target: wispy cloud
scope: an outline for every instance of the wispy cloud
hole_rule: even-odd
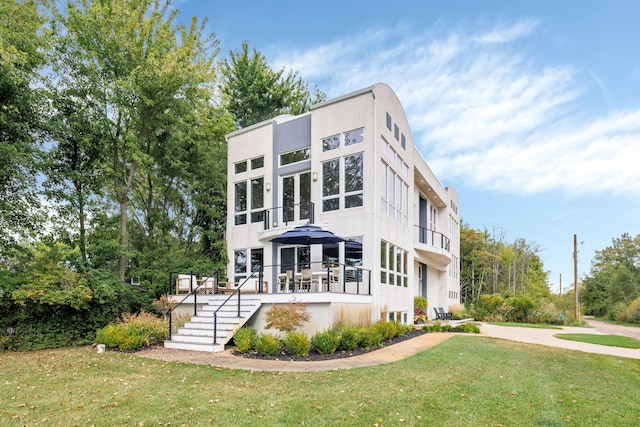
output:
[[[528,50],[526,41],[540,24],[535,19],[525,19],[510,23],[500,23],[482,30],[466,31],[459,29],[433,28],[417,34],[405,25],[361,33],[302,52],[288,52],[274,59],[276,66],[297,70],[305,79],[316,83],[331,96],[337,96],[383,80],[396,91],[406,110],[413,132],[414,140],[431,166],[443,180],[462,179],[479,188],[521,193],[538,193],[558,189],[570,194],[600,192],[640,195],[640,169],[635,164],[640,157],[640,110],[612,111],[595,117],[581,108],[581,100],[588,95],[584,81],[590,73],[570,64],[544,64]]]

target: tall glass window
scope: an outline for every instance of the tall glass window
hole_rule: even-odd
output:
[[[246,249],[241,250],[234,250],[234,282],[238,283],[242,281],[246,277],[247,267],[247,253]]]
[[[235,205],[234,209],[235,213],[235,225],[241,225],[247,223],[247,217],[246,213],[247,209],[247,185],[246,181],[235,183]]]
[[[363,205],[363,153],[345,157],[345,208],[357,207]]]
[[[251,180],[251,223],[259,222],[263,221],[264,217],[264,178],[260,177]]]
[[[340,174],[340,159],[333,159],[322,164],[323,168],[323,211],[331,211],[339,209]]]

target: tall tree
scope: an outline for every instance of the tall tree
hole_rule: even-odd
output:
[[[46,63],[43,51],[44,42],[40,32],[42,20],[38,12],[38,2],[32,1],[3,0],[0,4],[0,227],[3,231],[0,235],[0,253],[13,242],[14,237],[35,228],[32,214],[39,201],[34,193],[35,186],[35,160],[37,155],[36,134],[39,127],[38,113],[39,97],[35,85],[38,80],[38,69]]]
[[[583,290],[578,294],[587,314],[602,315],[615,311],[617,305],[625,306],[640,296],[640,235],[633,237],[625,232],[621,237],[612,239],[612,245],[596,252],[593,258],[590,272],[583,282]]]
[[[230,51],[228,59],[224,61],[222,71],[223,76],[222,89],[224,105],[234,117],[237,126],[243,128],[284,113],[299,114],[306,112],[312,104],[323,101],[327,96],[316,87],[311,92],[307,84],[298,76],[297,72],[290,71],[286,76],[283,70],[276,71],[272,69],[264,55],[254,49],[251,53],[248,43],[244,42],[239,51]]]
[[[107,153],[103,144],[103,135],[100,128],[100,118],[95,116],[96,109],[86,102],[87,90],[80,87],[81,80],[74,79],[75,87],[65,88],[61,81],[67,78],[63,77],[55,83],[63,87],[50,89],[51,114],[47,124],[48,133],[54,142],[50,150],[46,153],[43,169],[47,177],[44,184],[48,198],[58,203],[60,234],[68,234],[71,242],[79,246],[81,257],[81,269],[85,268],[88,262],[87,251],[87,224],[90,206],[96,206],[96,199],[105,184],[101,166]]]
[[[188,27],[175,22],[178,11],[170,8],[170,2],[157,0],[121,0],[99,1],[81,0],[67,3],[63,13],[56,15],[62,26],[56,37],[67,53],[62,59],[69,62],[64,65],[72,70],[69,74],[90,82],[91,91],[85,95],[90,103],[97,108],[103,144],[109,148],[110,158],[104,169],[111,179],[111,192],[118,206],[120,258],[118,267],[120,278],[124,280],[128,262],[129,239],[128,220],[130,211],[144,212],[145,217],[138,223],[153,227],[152,207],[156,202],[156,188],[166,183],[159,175],[156,160],[171,157],[174,146],[189,143],[180,139],[183,135],[180,129],[189,125],[194,109],[204,108],[212,95],[214,78],[214,58],[218,51],[215,36],[204,38],[195,17]],[[131,206],[133,188],[146,199],[147,207]]]

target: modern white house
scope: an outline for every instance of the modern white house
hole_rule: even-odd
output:
[[[381,319],[413,323],[413,298],[419,295],[428,298],[430,318],[434,313],[433,308],[459,304],[460,274],[459,202],[453,188],[443,186],[416,149],[407,118],[399,99],[387,84],[377,84],[313,106],[308,113],[296,116],[283,115],[228,134],[228,188],[226,236],[229,262],[225,279],[219,278],[212,297],[234,299],[237,293],[245,303],[254,305],[241,322],[250,324],[260,331],[264,329],[264,313],[273,303],[305,302],[312,318],[305,330],[311,334],[340,322],[371,323]],[[337,243],[279,243],[283,234],[304,224],[312,224],[345,239]],[[205,303],[207,296],[198,296],[198,302]]]

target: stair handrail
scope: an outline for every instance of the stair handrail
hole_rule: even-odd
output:
[[[237,317],[242,317],[240,316],[241,308],[241,294],[240,290],[249,280],[256,277],[256,273],[259,280],[260,288],[262,283],[263,277],[263,268],[258,266],[258,269],[254,271],[247,277],[245,279],[219,306],[213,313],[214,320],[213,343],[215,346],[217,343],[217,321],[218,311],[224,307],[236,294],[238,295],[237,304]]]
[[[214,277],[215,287],[214,292],[217,292],[218,276],[218,269],[214,273],[204,278],[189,294],[185,295],[183,299],[177,303],[170,309],[168,310],[167,314],[169,318],[169,340],[171,340],[172,334],[172,314],[174,310],[188,298],[193,295],[194,301],[193,300],[194,312],[195,317],[197,313],[197,292],[200,287],[210,279]],[[190,271],[190,276],[194,278],[194,273]],[[171,279],[172,273],[170,273],[170,281]]]

